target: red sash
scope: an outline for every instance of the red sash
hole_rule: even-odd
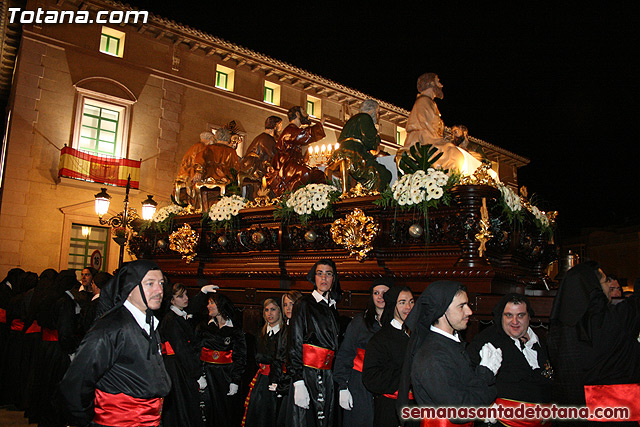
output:
[[[175,353],[169,341],[165,341],[167,342],[161,343],[161,353],[168,356],[175,355]]]
[[[1,308],[0,309],[0,323],[5,323],[6,325],[7,321],[6,314],[6,310]]]
[[[391,394],[383,394],[384,397],[391,399],[397,400],[398,396],[398,389],[395,393]],[[414,400],[414,397],[412,391],[410,390],[408,394],[409,401],[410,400]]]
[[[505,419],[497,418],[503,424],[510,427],[537,427],[542,426],[542,419]],[[521,404],[524,404],[525,408],[530,407],[535,408],[536,404],[525,402],[521,402],[508,399],[497,398],[495,403],[501,405],[506,408],[506,407],[513,408],[519,408]]]
[[[634,384],[596,385],[584,385],[586,404],[592,414],[595,408],[604,408],[625,407],[629,409],[629,419],[602,419],[594,418],[589,420],[596,421],[640,421],[640,384]]]
[[[209,349],[205,347],[202,347],[200,359],[205,362],[215,364],[229,364],[233,363],[232,356],[232,351],[218,351]]]
[[[37,333],[42,332],[42,328],[38,325],[37,321],[33,321],[31,325],[29,327],[25,332],[26,334]]]
[[[158,426],[160,422],[163,403],[163,398],[144,399],[131,397],[123,393],[113,394],[96,389],[95,392],[95,414],[93,420],[94,423],[105,425],[127,427],[149,427]]]
[[[353,361],[353,369],[357,371],[362,372],[365,353],[364,349],[359,348],[358,347],[356,356]]]
[[[14,319],[13,321],[12,319],[11,327],[10,329],[14,331],[22,331],[24,327],[24,322],[20,319]]]
[[[44,328],[42,331],[42,341],[55,342],[59,341],[58,340],[58,331],[54,329],[50,329]]]
[[[309,367],[324,370],[330,370],[335,353],[335,352],[331,350],[313,345],[309,344],[303,344],[303,365]]]
[[[270,373],[270,365],[268,364],[259,364],[259,370],[258,372],[263,375],[269,375]]]

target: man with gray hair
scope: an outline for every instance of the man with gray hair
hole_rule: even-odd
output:
[[[334,174],[338,169],[342,167],[341,180],[346,181],[350,177],[369,190],[377,190],[382,191],[391,179],[391,172],[377,162],[374,153],[378,152],[381,141],[376,125],[378,121],[379,105],[375,100],[368,99],[362,102],[359,113],[350,118],[344,126],[338,140],[340,146],[332,155],[327,170]],[[343,191],[348,191],[349,187],[348,182],[343,182]]]

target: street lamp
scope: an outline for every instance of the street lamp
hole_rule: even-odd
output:
[[[116,235],[113,240],[120,245],[119,262],[119,266],[122,266],[124,255],[124,248],[128,240],[129,234],[127,228],[132,229],[132,222],[139,219],[137,212],[134,208],[129,208],[129,197],[131,176],[129,176],[127,181],[123,211],[107,219],[102,218],[108,213],[111,197],[107,192],[106,188],[101,188],[101,191],[95,195],[95,211],[99,218],[100,225],[108,225],[116,229],[124,229],[124,235]],[[152,198],[152,195],[148,195],[148,197],[142,204],[143,219],[151,219],[155,211],[157,204]]]
[[[153,200],[153,195],[148,195],[147,199],[146,200],[142,202],[142,218],[145,220],[151,220],[156,210],[157,205],[158,203],[157,202]]]

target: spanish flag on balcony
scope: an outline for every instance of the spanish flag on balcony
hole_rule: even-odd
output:
[[[59,177],[64,177],[125,187],[127,183],[127,177],[131,175],[131,188],[138,189],[139,187],[140,167],[141,161],[126,159],[120,159],[98,156],[84,152],[65,146],[61,151],[59,166]]]

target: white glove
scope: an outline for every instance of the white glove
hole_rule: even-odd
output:
[[[502,354],[501,349],[497,349],[490,343],[486,343],[481,349],[479,353],[481,360],[480,365],[488,368],[496,375],[501,365],[502,359]]]
[[[211,284],[209,285],[204,286],[201,288],[201,292],[206,294],[207,293],[215,293],[218,288],[219,290],[219,286]]]
[[[497,419],[495,418],[487,418],[483,421],[488,424],[495,424],[497,423]],[[494,402],[491,406],[490,408],[496,408],[499,406]]]
[[[207,386],[207,383],[204,375],[202,375],[197,381],[198,385],[200,390],[204,390]]]
[[[277,389],[277,383],[273,383],[268,386],[269,391],[275,392]]]
[[[353,399],[351,394],[349,390],[347,389],[343,389],[345,390],[340,390],[339,395],[339,405],[345,410],[351,410],[353,406]]]
[[[305,409],[309,409],[310,399],[309,393],[305,385],[303,380],[299,380],[294,383],[294,401],[295,405]]]
[[[239,388],[237,384],[231,383],[229,387],[229,391],[227,394],[227,396],[231,396],[235,395],[238,391]]]

